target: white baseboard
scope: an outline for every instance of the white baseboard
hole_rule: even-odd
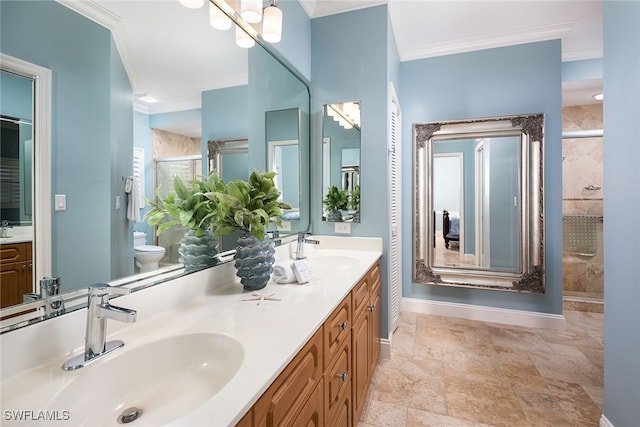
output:
[[[380,358],[385,359],[390,359],[391,357],[391,342],[389,339],[385,339],[381,338],[380,341]]]
[[[602,414],[600,420],[600,424],[599,422],[600,427],[614,427],[614,425],[606,418],[604,414]]]
[[[563,315],[509,309],[454,303],[442,302],[410,298],[402,298],[401,305],[402,311],[406,311],[427,314],[454,317],[466,319],[521,326],[561,330],[565,330],[565,319]]]

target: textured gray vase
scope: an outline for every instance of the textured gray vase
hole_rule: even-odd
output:
[[[204,235],[197,237],[194,230],[188,230],[180,242],[180,246],[178,250],[180,255],[179,262],[183,264],[186,272],[193,272],[217,265],[217,260],[215,257],[217,254],[217,238],[214,237],[212,232],[207,230]]]
[[[273,265],[275,261],[274,255],[275,251],[272,240],[266,234],[264,240],[259,240],[250,233],[245,233],[237,240],[236,253],[234,257],[237,274],[245,290],[256,290],[264,288],[267,284],[273,271]]]
[[[338,222],[342,221],[342,216],[340,211],[336,209],[335,210],[329,211],[327,215],[327,221],[332,222]]]

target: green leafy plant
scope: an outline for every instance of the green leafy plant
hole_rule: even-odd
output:
[[[217,203],[214,235],[223,236],[238,231],[250,232],[260,240],[264,240],[265,228],[272,222],[278,225],[282,224],[281,219],[282,209],[290,209],[290,205],[278,201],[280,194],[274,183],[275,172],[260,172],[254,169],[249,177],[249,181],[237,180],[227,183],[224,188],[213,193]]]
[[[323,201],[328,211],[341,210],[347,209],[348,203],[348,193],[344,190],[339,190],[337,186],[334,185],[329,187],[328,192],[326,197]]]
[[[176,176],[174,180],[174,192],[169,193],[164,199],[157,194],[157,203],[147,199],[145,200],[152,208],[144,215],[151,226],[158,226],[156,233],[160,234],[176,225],[182,225],[195,231],[196,236],[202,236],[206,230],[210,230],[215,219],[217,200],[213,196],[214,192],[225,190],[225,184],[214,169],[206,178],[190,180],[185,184],[180,177]],[[162,222],[166,217],[173,218],[168,221]]]
[[[352,210],[357,211],[361,210],[360,209],[360,188],[358,184],[351,192],[349,200],[349,206]]]

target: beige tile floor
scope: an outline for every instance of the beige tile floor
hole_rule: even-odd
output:
[[[358,427],[381,426],[401,427],[406,426],[554,426],[598,426],[603,407],[603,315],[599,313],[565,311],[567,326],[563,331],[530,328],[403,312],[398,330],[394,333],[391,358],[379,362]]]

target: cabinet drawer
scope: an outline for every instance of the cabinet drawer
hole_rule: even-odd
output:
[[[353,316],[354,322],[362,316],[366,311],[369,304],[370,296],[369,281],[368,277],[364,277],[361,281],[352,291],[352,302]]]
[[[350,336],[345,341],[332,364],[325,372],[324,380],[325,384],[325,412],[328,419],[333,418],[335,413],[340,405],[343,401],[345,396],[351,394],[352,375],[351,362],[351,347]]]
[[[380,261],[378,261],[371,269],[368,275],[369,278],[371,295],[372,297],[376,295],[380,292],[381,279],[380,272]]]
[[[271,426],[292,425],[294,421],[301,412],[316,386],[321,381],[323,362],[322,345],[323,329],[321,328],[309,341],[290,363],[258,401],[254,407],[255,426]]]
[[[0,245],[0,263],[5,264],[22,261],[26,260],[31,258],[29,253],[29,258],[27,258],[27,245],[24,243],[17,243],[15,244],[6,244]]]
[[[340,304],[329,317],[324,324],[324,358],[325,364],[324,369],[326,369],[330,362],[335,359],[335,355],[340,351],[345,340],[350,336],[351,320],[351,297],[349,294]]]

